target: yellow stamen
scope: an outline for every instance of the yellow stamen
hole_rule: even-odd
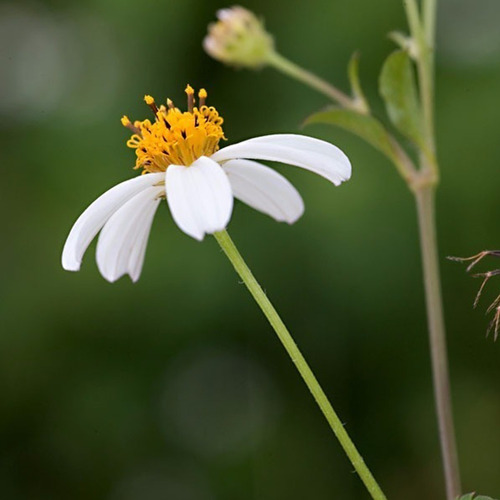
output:
[[[194,90],[189,84],[186,86],[185,93],[187,94],[188,108],[188,112],[192,113],[193,112],[194,104]]]
[[[145,103],[150,107],[154,114],[158,113],[158,109],[155,103],[155,101],[153,97],[149,95],[145,95],[144,98]]]
[[[203,88],[199,91],[198,95],[199,101],[199,106],[201,107],[205,105],[205,103],[207,96],[207,91]]]
[[[219,115],[216,109],[205,105],[207,94],[203,88],[198,94],[200,101],[200,107],[194,107],[194,90],[188,85],[185,90],[188,100],[188,112],[183,112],[174,106],[171,100],[167,98],[167,107],[163,106],[157,107],[153,98],[147,94],[144,98],[145,102],[155,113],[155,121],[148,120],[131,122],[125,115],[122,119],[122,124],[134,132],[126,145],[136,150],[137,158],[135,168],[145,168],[143,173],[152,172],[163,172],[171,164],[184,165],[188,166],[201,156],[209,156],[219,149],[219,143],[221,139],[225,139],[222,127],[223,119]]]
[[[121,118],[121,122],[123,126],[129,129],[135,134],[140,134],[140,129],[134,124],[132,124],[128,117],[125,115]]]

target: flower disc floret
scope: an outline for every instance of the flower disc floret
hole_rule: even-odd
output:
[[[133,125],[127,117],[122,117],[122,124],[135,132],[127,142],[127,146],[136,150],[136,169],[144,168],[143,173],[149,173],[164,172],[170,164],[189,166],[201,156],[210,156],[218,150],[220,140],[225,139],[222,127],[223,119],[214,107],[205,106],[206,91],[202,88],[198,95],[200,102],[200,107],[194,107],[194,90],[188,85],[186,92],[188,99],[188,111],[182,111],[173,105],[172,101],[167,100],[167,106],[161,105],[158,109],[153,98],[147,94],[144,99],[155,115],[155,120],[134,121]]]

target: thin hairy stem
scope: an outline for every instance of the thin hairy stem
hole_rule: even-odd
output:
[[[226,231],[222,231],[214,234],[215,238],[271,325],[313,396],[338,440],[371,496],[375,500],[386,500],[385,496],[348,434],[344,426],[334,410],[327,397],[288,330],[275,309],[248,267]]]

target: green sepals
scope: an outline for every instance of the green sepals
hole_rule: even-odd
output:
[[[388,133],[382,124],[376,119],[369,115],[364,115],[354,111],[336,107],[332,107],[312,114],[305,120],[304,125],[317,123],[334,125],[353,133],[357,135],[390,158],[392,161],[395,157],[395,153]]]
[[[417,145],[423,148],[424,144],[422,129],[422,121],[413,68],[411,60],[407,52],[402,50],[398,50],[389,55],[382,68],[379,80],[379,90],[381,95],[385,102],[387,113],[394,126],[404,135]]]
[[[475,493],[470,493],[457,498],[457,500],[496,500],[491,497],[484,496],[480,495],[481,496],[475,496]]]
[[[352,95],[358,102],[363,103],[365,110],[365,114],[369,114],[369,107],[361,86],[359,75],[359,67],[360,53],[355,51],[351,57],[348,66],[348,77],[350,82]]]

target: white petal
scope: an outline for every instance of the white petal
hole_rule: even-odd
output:
[[[299,193],[289,181],[276,171],[259,163],[248,160],[229,160],[222,166],[228,177],[235,197],[252,207],[272,217],[278,221],[283,221],[293,224],[304,212],[304,203]]]
[[[207,157],[201,157],[189,166],[170,165],[167,169],[165,185],[168,203],[174,220],[181,230],[187,234],[199,240],[203,239],[205,233],[212,233],[223,230],[227,225],[231,216],[233,204],[233,197],[229,180],[220,165]]]
[[[129,200],[112,215],[104,226],[100,234],[96,251],[96,260],[99,269],[104,278],[112,283],[128,272],[134,281],[138,279],[142,265],[146,245],[154,214],[160,201],[160,197],[164,192],[163,186],[146,188]]]
[[[164,180],[164,174],[161,173],[141,175],[123,182],[115,186],[107,191],[97,199],[82,213],[73,226],[65,243],[62,256],[62,265],[64,269],[77,272],[80,268],[82,257],[90,243],[112,214],[123,204],[139,192],[146,188]]]
[[[251,139],[223,148],[210,157],[217,162],[224,162],[228,160],[244,158],[275,161],[300,167],[311,171],[324,177],[337,185],[349,179],[351,175],[351,164],[346,155],[337,147],[324,141],[314,138],[300,135],[288,134],[276,134]]]
[[[139,279],[142,269],[148,240],[154,216],[161,200],[160,195],[164,194],[164,188],[162,187],[155,199],[147,204],[143,209],[143,217],[139,225],[139,230],[136,235],[135,239],[128,263],[128,273],[134,283]]]

